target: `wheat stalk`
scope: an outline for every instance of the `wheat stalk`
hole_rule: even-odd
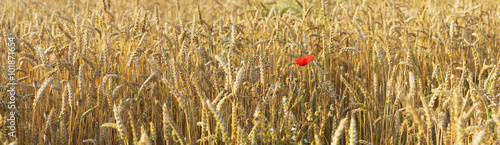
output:
[[[346,120],[349,118],[345,118],[341,120],[337,128],[336,130],[335,128],[335,132],[332,136],[332,140],[331,144],[334,145],[339,145],[341,140],[342,135],[344,132]]]
[[[178,127],[173,121],[168,112],[168,109],[166,104],[164,104],[163,107],[163,119],[164,125],[166,125],[165,123],[169,124],[172,129],[173,127],[173,133],[177,138],[180,142],[181,145],[182,145],[186,144],[185,140],[181,133],[179,128]]]
[[[46,79],[38,90],[36,94],[35,99],[33,101],[33,109],[37,109],[36,108],[40,99],[45,95],[45,91],[49,85],[53,81],[53,77],[50,77]]]
[[[128,132],[123,120],[122,119],[122,112],[124,108],[124,104],[123,100],[121,100],[119,105],[114,104],[113,108],[114,116],[116,123],[117,128],[120,135],[121,142],[127,145],[129,144],[128,139]]]

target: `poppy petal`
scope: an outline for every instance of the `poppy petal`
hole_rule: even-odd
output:
[[[307,58],[305,57],[301,57],[295,60],[296,61],[292,64],[297,64],[301,66],[305,66],[306,65],[311,61],[313,60],[313,56],[309,54],[308,56],[307,54]]]
[[[309,62],[313,60],[313,55],[309,54],[307,56],[307,62]]]
[[[299,59],[299,65],[304,66],[306,63],[306,58],[302,57]]]

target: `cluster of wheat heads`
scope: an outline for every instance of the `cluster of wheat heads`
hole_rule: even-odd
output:
[[[317,0],[239,1],[211,0],[163,1],[159,2],[106,0],[100,1],[9,1],[0,3],[0,52],[1,66],[0,143],[38,144],[256,144],[500,144],[500,112],[499,107],[500,91],[499,14],[498,1],[423,1],[365,0],[341,1]],[[7,47],[5,43],[8,37],[16,37],[16,78],[18,83],[15,109],[8,109],[7,63]],[[17,111],[16,139],[8,136],[7,119],[10,111]],[[314,61],[303,67],[292,64],[294,60],[307,54],[314,54]]]

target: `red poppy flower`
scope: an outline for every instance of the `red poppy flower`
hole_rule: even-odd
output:
[[[301,57],[295,60],[296,61],[292,64],[297,64],[301,66],[305,66],[306,65],[311,61],[313,60],[313,55],[309,54],[308,53],[307,58],[303,57]]]

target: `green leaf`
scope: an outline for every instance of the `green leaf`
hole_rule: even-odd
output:
[[[487,120],[489,120],[490,119],[492,114],[492,110],[490,109],[488,109]]]

